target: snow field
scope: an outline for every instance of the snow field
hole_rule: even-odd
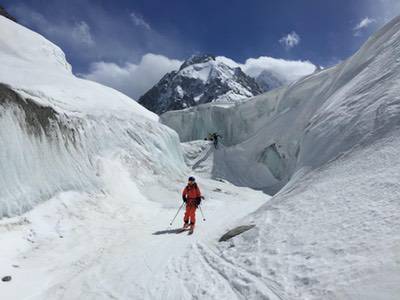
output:
[[[90,193],[62,192],[24,215],[0,221],[0,243],[7,246],[1,250],[0,268],[3,272],[13,276],[13,280],[7,285],[2,285],[2,295],[16,299],[124,299],[177,299],[193,299],[185,286],[193,284],[190,277],[178,277],[183,275],[175,264],[178,260],[190,267],[194,263],[185,260],[200,248],[214,247],[218,238],[246,215],[253,211],[269,198],[263,194],[249,189],[238,188],[226,183],[201,178],[195,174],[203,193],[206,197],[202,206],[207,221],[202,221],[201,214],[197,210],[197,225],[194,235],[158,233],[180,227],[182,223],[183,212],[182,210],[172,227],[168,226],[180,204],[181,190],[184,186],[184,181],[161,180],[156,184],[153,180],[139,185],[121,155],[117,154],[101,161],[102,167],[99,176],[104,185],[103,193]],[[198,253],[195,258],[198,262],[204,260],[202,253]],[[182,290],[171,290],[172,285],[183,286]]]

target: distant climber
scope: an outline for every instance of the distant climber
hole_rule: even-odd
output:
[[[219,148],[218,147],[219,138],[222,138],[222,136],[218,134],[216,132],[212,134],[212,138],[215,149]]]
[[[202,198],[200,190],[193,176],[189,177],[187,186],[184,189],[182,193],[182,198],[186,205],[186,210],[184,216],[184,221],[183,230],[189,228],[189,234],[192,234],[194,229],[196,218],[195,216],[196,210],[200,204]]]

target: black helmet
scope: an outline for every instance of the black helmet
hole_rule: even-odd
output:
[[[188,179],[188,181],[194,182],[195,180],[196,179],[192,176],[191,175]]]

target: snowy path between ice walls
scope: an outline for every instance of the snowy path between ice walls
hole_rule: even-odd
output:
[[[246,216],[268,200],[268,195],[246,188],[238,188],[227,183],[199,178],[198,182],[206,198],[202,206],[206,218],[203,222],[199,210],[197,214],[197,226],[194,234],[190,237],[185,233],[153,234],[160,231],[167,231],[182,226],[182,210],[172,227],[168,225],[181,203],[180,192],[185,183],[162,179],[158,185],[150,186],[139,186],[131,180],[128,172],[117,159],[104,161],[102,178],[106,184],[104,194],[88,194],[72,192],[65,192],[42,204],[24,215],[0,221],[0,242],[1,246],[0,268],[2,276],[11,275],[13,281],[0,283],[1,298],[8,299],[182,299],[192,299],[187,287],[193,284],[211,299],[210,293],[214,293],[207,281],[216,280],[213,286],[222,288],[221,292],[234,295],[234,291],[224,279],[217,275],[217,271],[210,270],[210,274],[204,274],[206,282],[200,284],[191,282],[191,273],[196,271],[197,265],[212,264],[202,252],[211,253],[220,236],[229,229],[241,224],[240,219]],[[221,293],[215,293],[216,297],[221,297]],[[183,264],[187,270],[181,270]]]

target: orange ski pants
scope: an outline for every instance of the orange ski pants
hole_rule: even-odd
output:
[[[190,223],[191,227],[194,228],[195,222],[196,221],[195,216],[196,208],[195,199],[188,199],[187,201],[185,214],[184,215],[184,223],[186,224]]]

